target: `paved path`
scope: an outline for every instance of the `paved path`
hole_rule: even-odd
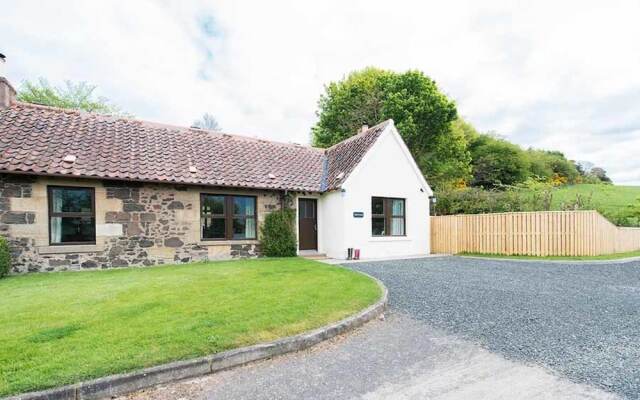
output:
[[[639,355],[640,263],[608,266],[514,263],[448,257],[437,259],[390,261],[349,265],[381,278],[390,290],[391,311],[386,320],[370,323],[356,332],[302,352],[205,377],[160,387],[132,395],[129,399],[337,399],[590,399],[637,398],[640,375]]]
[[[378,321],[370,323],[356,332],[302,352],[196,379],[159,387],[127,397],[135,400],[162,399],[406,399],[550,399],[615,399],[616,397],[591,387],[572,383],[553,375],[541,368],[508,361],[477,346],[434,330],[408,316],[392,312],[384,322]]]

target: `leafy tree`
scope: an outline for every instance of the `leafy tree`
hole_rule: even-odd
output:
[[[469,143],[477,139],[480,134],[473,125],[465,120],[461,117],[459,117],[451,123],[452,129],[461,132],[464,136],[467,142]]]
[[[527,152],[527,157],[529,162],[531,175],[540,179],[544,181],[551,180],[554,173],[553,169],[545,152],[541,150],[529,149]]]
[[[95,97],[94,92],[97,87],[84,82],[75,83],[67,80],[64,87],[54,87],[45,78],[41,78],[36,82],[24,81],[17,95],[18,100],[24,102],[68,109],[74,109],[103,114],[107,114],[123,116],[131,116],[126,113],[124,113],[116,106],[109,103],[108,99],[101,97]]]
[[[426,152],[417,158],[418,164],[425,169],[429,168],[432,172],[428,175],[430,183],[437,187],[453,186],[454,187],[464,187],[471,179],[471,155],[468,149],[468,142],[467,138],[471,131],[468,130],[469,127],[475,131],[471,125],[460,119],[457,119],[451,123],[449,134],[445,135],[441,135],[436,138],[432,146],[432,151]],[[443,162],[439,162],[428,164],[429,157],[433,157],[436,152]]]
[[[585,176],[589,174],[592,168],[595,167],[594,163],[593,163],[589,161],[578,161],[577,163],[579,166],[580,170],[582,170]]]
[[[496,188],[507,185],[512,185],[524,181],[529,175],[529,171],[530,165],[524,151],[518,146],[505,140],[489,134],[481,134],[477,139],[470,143],[469,147],[472,157],[472,170],[473,176],[472,185],[487,188]]]
[[[581,174],[575,163],[567,159],[563,153],[556,151],[552,151],[529,149],[527,152],[531,175],[545,180],[571,184],[576,183]]]
[[[576,161],[578,162],[574,162],[576,169],[581,177],[583,177],[587,175],[587,170],[583,161]]]
[[[454,103],[438,90],[436,83],[420,71],[410,71],[399,73],[373,68],[366,69],[352,73],[342,80],[328,84],[318,103],[318,122],[312,129],[313,142],[315,146],[328,147],[355,134],[362,125],[373,126],[389,118],[393,119],[396,125],[412,154],[431,183],[437,186],[440,182],[465,179],[469,172],[469,156],[463,134],[453,133],[451,124],[456,118],[456,108]]]
[[[198,120],[194,121],[192,126],[197,128],[209,130],[214,131],[220,131],[221,128],[215,117],[211,113],[206,113]]]
[[[608,183],[612,183],[611,179],[608,177],[606,172],[603,168],[599,167],[595,167],[591,168],[590,173],[591,175],[597,178],[602,182]]]

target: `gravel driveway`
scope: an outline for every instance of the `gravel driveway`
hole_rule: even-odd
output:
[[[195,379],[159,387],[127,396],[129,400],[166,399],[334,399],[338,398],[462,400],[471,399],[594,399],[640,398],[640,262],[606,265],[565,264],[482,260],[453,257],[348,264],[352,268],[364,271],[381,279],[390,291],[390,311],[386,320],[372,322],[355,332],[304,351]]]
[[[577,382],[590,384],[629,398],[640,398],[640,261],[612,264],[593,264],[498,261],[455,257],[349,264],[353,268],[366,272],[381,279],[389,289],[391,308],[405,313],[434,327],[478,343],[490,351],[512,360],[533,363],[546,367]]]

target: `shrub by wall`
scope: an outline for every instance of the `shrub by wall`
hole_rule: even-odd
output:
[[[437,203],[436,204],[436,215],[465,214],[475,214],[523,211],[524,209],[525,198],[519,192],[513,191],[486,190],[481,188],[469,187],[471,188],[443,190],[436,192]]]
[[[4,237],[0,237],[0,278],[1,278],[9,273],[11,262],[10,250],[7,242]]]
[[[265,219],[265,221],[261,228],[262,237],[261,242],[263,254],[268,257],[292,257],[296,255],[297,244],[294,227],[295,215],[294,211],[290,209],[284,209],[270,213]]]

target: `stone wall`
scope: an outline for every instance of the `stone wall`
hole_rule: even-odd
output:
[[[280,207],[281,194],[275,191],[215,190],[205,187],[184,186],[76,179],[69,179],[0,174],[0,234],[8,238],[12,250],[13,264],[12,273],[140,266],[258,256],[260,252],[258,240],[226,241],[202,241],[200,237],[200,193],[247,194],[257,196],[258,228],[262,223],[266,215]],[[96,225],[96,245],[49,246],[47,185],[93,187],[95,191]]]

